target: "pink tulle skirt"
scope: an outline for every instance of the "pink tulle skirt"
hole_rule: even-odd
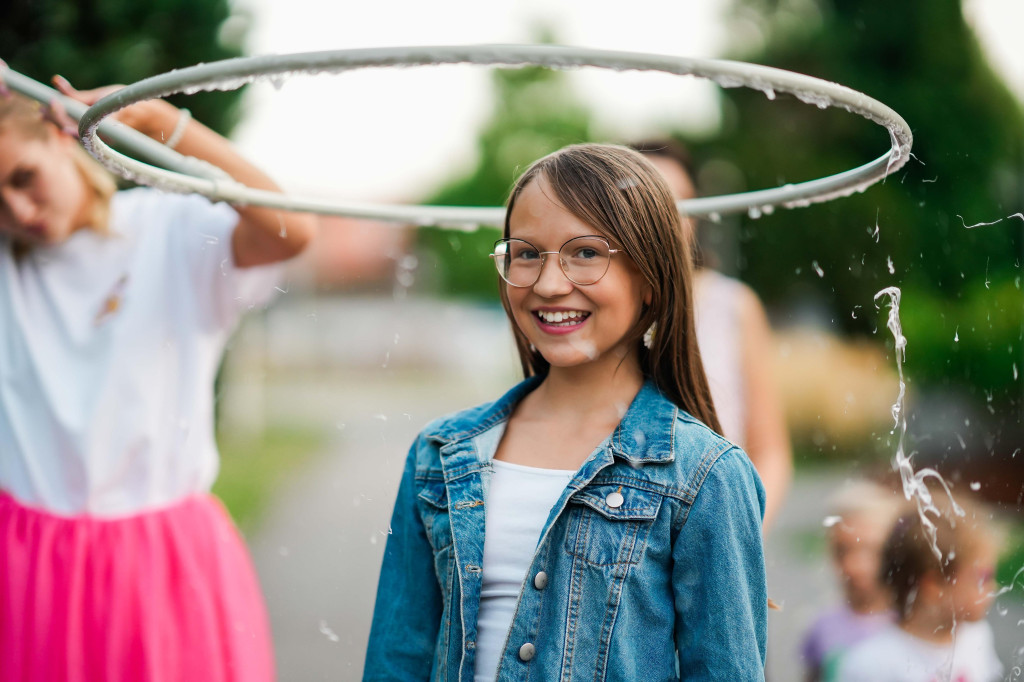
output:
[[[88,517],[61,517],[23,506],[0,490],[0,678],[5,682],[181,682],[265,682],[273,679],[273,660],[266,612],[252,565],[240,536],[220,503],[213,496],[195,495],[169,508],[111,520]]]

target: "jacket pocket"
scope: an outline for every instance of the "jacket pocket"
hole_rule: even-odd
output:
[[[450,522],[447,490],[443,480],[426,480],[418,494],[418,499],[420,503],[420,512],[427,535],[435,556],[453,543],[453,539]]]
[[[566,538],[566,551],[592,565],[616,568],[625,568],[640,561],[644,553],[651,524],[658,514],[663,498],[661,494],[617,484],[606,483],[587,486],[569,498],[570,512],[568,530]]]

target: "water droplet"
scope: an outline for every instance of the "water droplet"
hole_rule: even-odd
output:
[[[819,277],[819,278],[823,278],[824,272],[816,260],[812,262],[812,266],[815,271]]]
[[[972,491],[976,491],[980,490],[981,486],[980,482],[975,481],[977,482],[971,482],[970,484],[970,488]]]
[[[762,213],[761,209],[758,207],[750,207],[748,210],[748,216],[752,219],[758,219],[761,217]]]
[[[339,642],[340,640],[339,636],[330,628],[325,620],[320,620],[319,627],[319,631],[324,635],[332,642]]]
[[[887,267],[890,274],[894,274],[894,265],[892,260],[891,257],[887,257]]]

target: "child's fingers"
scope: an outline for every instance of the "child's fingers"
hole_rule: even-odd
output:
[[[64,77],[59,75],[54,75],[51,80],[54,86],[63,94],[85,104],[90,106],[105,96],[122,88],[122,85],[113,85],[105,86],[88,90],[78,90],[72,86],[68,80]]]

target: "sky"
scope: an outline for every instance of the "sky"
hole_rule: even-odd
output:
[[[397,69],[366,69],[335,76],[294,77],[278,88],[264,82],[248,89],[244,120],[233,135],[242,152],[273,175],[288,192],[358,201],[412,202],[459,171],[472,166],[476,132],[489,115],[488,69],[484,67],[446,66]],[[727,9],[727,0],[514,0],[506,3],[475,0],[378,0],[374,2],[338,2],[334,0],[235,0],[235,5],[249,16],[246,52],[255,55],[369,47],[533,42],[538,26],[555,27],[559,44],[704,58],[719,57],[730,43],[721,14]],[[714,129],[718,121],[717,87],[699,79],[661,74],[618,73],[597,69],[571,73],[570,84],[595,111],[598,128],[612,138],[633,139],[680,128],[696,133]],[[965,0],[965,15],[978,32],[987,53],[1018,96],[1024,99],[1024,51],[1018,46],[1024,22],[1024,0]]]

